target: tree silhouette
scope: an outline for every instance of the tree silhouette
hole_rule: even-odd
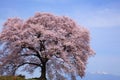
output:
[[[90,47],[89,31],[86,29],[78,25],[71,19],[67,17],[63,16],[56,16],[52,14],[46,13],[36,13],[35,16],[31,17],[27,20],[22,20],[18,18],[11,18],[7,20],[4,24],[3,30],[0,34],[0,46],[1,44],[0,53],[0,74],[3,75],[15,75],[15,73],[18,69],[19,68],[23,66],[23,70],[28,72],[33,73],[36,68],[40,68],[40,74],[41,72],[40,80],[46,80],[48,77],[48,80],[64,80],[67,78],[63,75],[69,73],[70,75],[72,80],[76,80],[75,75],[79,75],[79,76],[83,77],[85,73],[86,63],[87,65],[87,60],[89,56],[94,55],[93,51]]]

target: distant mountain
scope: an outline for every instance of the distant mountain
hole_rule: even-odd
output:
[[[85,77],[82,79],[80,80],[120,80],[120,76],[113,75],[109,74],[99,74],[95,73],[97,74],[93,73],[95,74],[91,73],[87,73]]]

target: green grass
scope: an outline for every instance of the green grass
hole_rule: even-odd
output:
[[[28,80],[40,80],[37,78],[31,78],[29,79],[25,79]]]
[[[0,76],[0,80],[25,80],[25,78],[24,77],[12,76]]]
[[[33,78],[25,79],[25,77],[15,76],[0,76],[0,80],[39,80],[39,78]]]

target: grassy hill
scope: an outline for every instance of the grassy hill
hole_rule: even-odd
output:
[[[24,76],[0,76],[0,80],[39,80],[38,78],[34,78],[26,79],[25,78]]]

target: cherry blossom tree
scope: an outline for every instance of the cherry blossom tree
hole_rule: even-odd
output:
[[[23,70],[28,72],[33,73],[35,69],[39,68],[41,76],[40,75],[40,80],[66,80],[66,77],[63,75],[68,73],[72,80],[76,80],[76,75],[83,77],[85,73],[86,63],[87,65],[87,60],[90,56],[94,55],[94,53],[90,46],[90,42],[89,32],[86,28],[82,27],[77,24],[71,19],[67,17],[63,16],[56,16],[52,14],[46,13],[37,13],[33,16],[26,20],[23,20],[19,18],[9,18],[4,24],[3,30],[0,34],[0,46],[1,44],[0,51],[0,74],[3,75],[15,75],[17,70],[22,66]]]

